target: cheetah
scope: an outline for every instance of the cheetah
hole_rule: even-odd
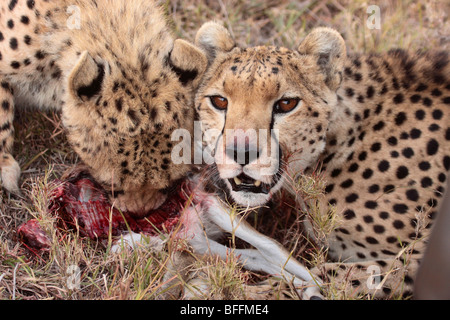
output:
[[[170,161],[172,146],[170,136],[174,128],[183,128],[192,132],[194,111],[193,105],[194,91],[207,64],[206,56],[192,44],[181,39],[174,40],[165,18],[163,11],[155,1],[141,0],[69,0],[48,1],[44,0],[12,0],[3,2],[0,6],[0,160],[2,187],[11,192],[19,192],[20,166],[11,153],[14,133],[13,121],[15,107],[35,107],[41,111],[53,109],[61,111],[63,124],[69,141],[94,178],[112,195],[117,207],[140,216],[161,204],[167,196],[166,189],[186,174],[191,167],[185,164],[175,164]]]
[[[411,294],[416,270],[426,245],[426,239],[440,206],[450,168],[450,60],[447,52],[409,53],[398,48],[383,54],[347,54],[344,40],[338,32],[330,28],[315,28],[302,42],[296,50],[270,46],[239,48],[227,30],[218,23],[208,22],[199,29],[194,43],[208,55],[208,67],[196,95],[195,104],[207,142],[215,161],[210,168],[217,176],[216,188],[226,190],[226,197],[243,206],[260,206],[266,204],[278,190],[292,191],[292,179],[321,170],[327,184],[319,202],[320,214],[325,215],[331,206],[341,223],[319,244],[328,250],[328,261],[311,270],[327,283],[331,279],[346,286],[346,292],[370,295],[377,298]],[[305,231],[309,237],[318,241],[311,216],[304,216]],[[250,134],[259,131],[266,135]]]

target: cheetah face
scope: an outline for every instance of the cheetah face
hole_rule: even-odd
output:
[[[215,163],[219,176],[236,202],[246,206],[256,206],[265,204],[274,193],[307,168],[315,165],[326,144],[326,132],[332,117],[332,106],[337,103],[336,91],[341,81],[341,71],[345,56],[345,48],[342,38],[332,29],[323,29],[311,35],[295,50],[271,47],[259,47],[243,49],[235,48],[233,41],[225,29],[214,23],[207,23],[197,33],[196,44],[208,54],[210,65],[196,97],[196,105],[200,118],[204,135],[213,152]]]
[[[199,79],[206,67],[206,58],[202,52],[194,46],[182,40],[176,40],[165,57],[149,57],[149,62],[133,62],[127,65],[122,61],[100,57],[92,57],[88,52],[84,52],[68,79],[68,93],[63,111],[63,122],[72,145],[83,161],[89,168],[91,174],[111,195],[117,206],[123,210],[143,217],[148,210],[158,207],[164,200],[167,193],[164,191],[185,175],[190,168],[187,164],[174,164],[170,158],[173,145],[171,138],[172,130],[180,128],[193,132],[193,95]]]

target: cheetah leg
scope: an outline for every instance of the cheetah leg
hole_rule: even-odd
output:
[[[12,89],[7,81],[1,81],[0,92],[0,162],[2,186],[11,193],[19,193],[19,188],[18,184],[20,175],[20,166],[10,153],[12,148],[14,135],[13,121],[14,115],[14,104],[12,92]]]
[[[207,217],[224,231],[231,233],[255,247],[257,249],[235,249],[234,252],[240,259],[246,268],[257,271],[262,271],[272,275],[282,275],[293,280],[294,285],[307,288],[301,292],[303,298],[321,297],[319,289],[320,281],[316,280],[306,268],[292,257],[286,249],[280,244],[274,240],[258,232],[253,228],[240,216],[232,217],[229,213],[214,196],[212,202],[209,206],[207,213]],[[203,243],[207,243],[207,248],[212,253],[225,258],[229,252],[229,248],[209,239],[205,238]],[[206,248],[198,246],[197,250],[205,250]],[[197,233],[195,237],[205,237]],[[202,243],[199,239],[197,239],[197,243]]]
[[[347,263],[326,263],[312,269],[311,272],[323,280],[323,288],[334,298],[342,299],[355,298],[362,295],[367,295],[373,298],[380,299],[392,298],[412,295],[413,289],[413,278],[418,270],[419,262],[419,257],[416,255],[403,255],[393,259],[383,259],[370,261]]]

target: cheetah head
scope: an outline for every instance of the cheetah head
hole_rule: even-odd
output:
[[[158,207],[166,198],[167,189],[186,174],[190,168],[188,164],[176,164],[171,161],[172,144],[171,137],[173,129],[182,128],[192,132],[194,112],[194,91],[207,65],[206,56],[193,45],[180,39],[173,41],[165,41],[166,47],[142,50],[139,54],[118,58],[114,52],[101,57],[84,51],[67,79],[67,90],[66,103],[63,109],[63,122],[69,139],[75,150],[90,170],[91,175],[110,193],[117,206],[123,210],[142,216],[149,210]]]
[[[216,169],[220,180],[234,200],[241,205],[250,206],[262,205],[294,175],[314,166],[325,147],[327,129],[334,120],[333,106],[337,104],[336,91],[341,83],[343,66],[346,55],[345,43],[337,32],[328,28],[318,28],[311,32],[300,45],[297,50],[267,46],[242,49],[236,47],[235,43],[225,28],[213,22],[209,22],[202,26],[196,35],[196,45],[204,50],[208,58],[209,65],[196,96],[196,105],[206,142],[210,149],[215,163],[211,166]]]

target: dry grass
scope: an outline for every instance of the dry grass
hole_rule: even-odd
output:
[[[84,239],[74,232],[66,232],[55,227],[54,220],[46,211],[48,196],[53,186],[52,181],[79,160],[67,144],[58,114],[52,113],[40,114],[29,111],[18,111],[15,122],[16,134],[14,154],[23,169],[22,180],[23,199],[11,197],[0,191],[0,299],[157,299],[159,294],[169,292],[175,287],[170,285],[171,280],[178,280],[178,284],[195,286],[195,282],[189,282],[181,275],[183,270],[168,278],[166,274],[171,260],[171,253],[181,248],[186,248],[186,244],[162,238],[164,250],[159,251],[143,248],[137,251],[112,254],[105,245]],[[241,46],[264,45],[275,45],[295,48],[309,31],[316,26],[328,26],[336,28],[345,37],[349,52],[385,51],[390,48],[399,47],[413,50],[450,47],[449,2],[445,1],[374,1],[381,8],[381,27],[378,31],[366,27],[368,1],[359,0],[309,1],[217,0],[168,0],[163,2],[177,36],[193,41],[198,26],[209,20],[222,20]],[[263,275],[251,273],[241,270],[232,254],[227,261],[192,258],[191,271],[201,279],[211,289],[208,294],[193,290],[197,298],[213,298],[242,299],[246,297],[244,290],[246,284],[266,279]],[[293,207],[285,208],[282,212],[272,211],[252,218],[253,224],[265,233],[277,239],[293,252],[294,256],[311,265],[323,260],[326,253],[308,243],[300,236],[302,231],[297,209]],[[47,253],[37,256],[29,253],[18,241],[16,232],[20,224],[33,217],[37,218],[53,240],[53,246]],[[274,297],[290,296],[297,297],[289,289],[289,284],[274,285]],[[317,221],[325,235],[334,225],[328,219]],[[75,288],[71,285],[77,270],[81,271],[79,286]],[[302,186],[311,187],[311,181],[305,180]],[[71,270],[71,265],[80,268]]]

